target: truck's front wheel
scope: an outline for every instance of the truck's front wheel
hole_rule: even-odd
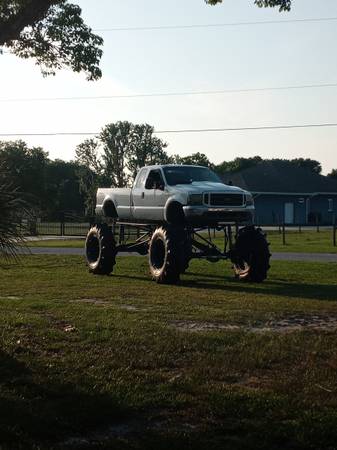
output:
[[[115,264],[116,246],[113,234],[110,228],[105,224],[92,226],[87,235],[85,246],[87,264],[91,273],[101,275],[109,275],[113,270]]]
[[[174,284],[178,282],[181,274],[185,271],[188,265],[189,255],[186,255],[186,245],[184,245],[186,237],[186,230],[174,227],[158,227],[153,234],[149,246],[149,265],[151,274],[154,280],[158,283]]]

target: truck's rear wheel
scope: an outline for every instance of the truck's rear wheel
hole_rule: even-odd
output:
[[[92,226],[87,235],[85,246],[87,263],[89,268],[89,272],[100,275],[109,275],[113,270],[115,264],[116,246],[113,234],[110,228],[105,224]]]
[[[232,255],[232,260],[234,264],[234,268],[235,274],[238,279],[251,281],[254,282],[263,282],[267,277],[267,273],[270,267],[270,256],[269,245],[265,235],[260,228],[256,228],[253,226],[249,226],[241,229],[236,236],[236,240]]]
[[[154,280],[158,283],[174,284],[178,282],[181,274],[187,269],[190,255],[185,253],[188,248],[187,239],[187,234],[184,229],[173,227],[158,227],[153,234],[149,246],[149,265],[151,274]]]

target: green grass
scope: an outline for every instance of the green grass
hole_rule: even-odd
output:
[[[282,235],[274,231],[268,231],[268,239],[271,244],[272,250],[276,252],[288,252],[319,253],[337,253],[337,247],[333,246],[332,230],[326,231],[321,230],[320,232],[303,230],[301,233],[297,231],[286,231],[286,245],[283,245],[283,240]]]
[[[30,247],[41,247],[62,248],[84,248],[85,242],[85,238],[81,239],[74,239],[68,238],[70,239],[58,239],[38,240],[30,241],[26,244]]]
[[[332,230],[321,230],[320,232],[309,230],[304,230],[301,232],[293,230],[286,230],[286,245],[283,244],[283,236],[277,231],[267,231],[267,238],[270,243],[271,252],[288,252],[311,253],[337,253],[337,247],[333,247]],[[216,238],[215,242],[221,246],[223,240]]]
[[[270,243],[272,252],[283,252],[318,253],[337,253],[337,247],[333,247],[332,236],[332,230],[321,230],[318,234],[316,231],[308,230],[304,230],[300,233],[297,231],[287,231],[286,236],[286,245],[283,245],[282,235],[275,231],[268,231],[267,236]],[[82,248],[84,247],[84,239],[70,239],[68,240],[54,240],[36,241],[29,243],[29,246],[49,247]],[[220,238],[216,238],[215,241],[221,247],[224,241]]]
[[[0,449],[84,448],[145,449],[193,448],[198,449],[334,449],[337,437],[337,332],[308,330],[285,333],[252,333],[249,328],[293,315],[325,315],[337,317],[337,264],[274,262],[269,279],[263,284],[240,283],[232,278],[229,264],[194,261],[178,286],[159,286],[149,279],[146,258],[118,257],[115,274],[110,277],[95,277],[88,273],[81,257],[43,256],[26,256],[22,265],[1,266],[0,275]],[[236,325],[242,328],[198,332],[180,331],[172,325],[178,321]],[[84,438],[76,447],[68,438]]]

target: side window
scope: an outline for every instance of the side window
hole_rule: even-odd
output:
[[[148,189],[164,189],[164,183],[163,178],[161,174],[160,170],[151,170],[148,177],[146,181],[145,188]]]
[[[139,174],[135,185],[136,188],[140,188],[144,187],[144,183],[146,178],[147,173],[147,169],[142,169]]]

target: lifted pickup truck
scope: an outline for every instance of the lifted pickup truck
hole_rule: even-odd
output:
[[[213,262],[229,258],[233,263],[237,278],[260,282],[266,278],[269,267],[270,254],[265,235],[260,228],[256,228],[252,225],[254,218],[254,200],[250,193],[237,187],[225,185],[217,175],[206,167],[185,165],[146,166],[140,170],[131,189],[121,188],[98,189],[97,196],[96,215],[102,218],[102,223],[91,228],[86,239],[86,254],[89,271],[95,274],[110,274],[113,270],[117,253],[131,251],[149,255],[150,272],[156,281],[162,283],[177,283],[181,273],[185,272],[191,258],[204,258]],[[223,251],[214,243],[210,231],[211,227],[215,237],[215,230],[223,231],[224,241]],[[234,239],[232,230],[234,225],[237,231]]]
[[[253,222],[254,204],[252,195],[248,192],[233,186],[225,185],[216,174],[206,167],[181,165],[168,165],[166,166],[157,166],[145,167],[140,170],[131,189],[99,189],[97,195],[97,202],[96,213],[115,219],[134,222],[160,222],[181,225],[182,221],[194,225],[216,225],[220,222]]]

